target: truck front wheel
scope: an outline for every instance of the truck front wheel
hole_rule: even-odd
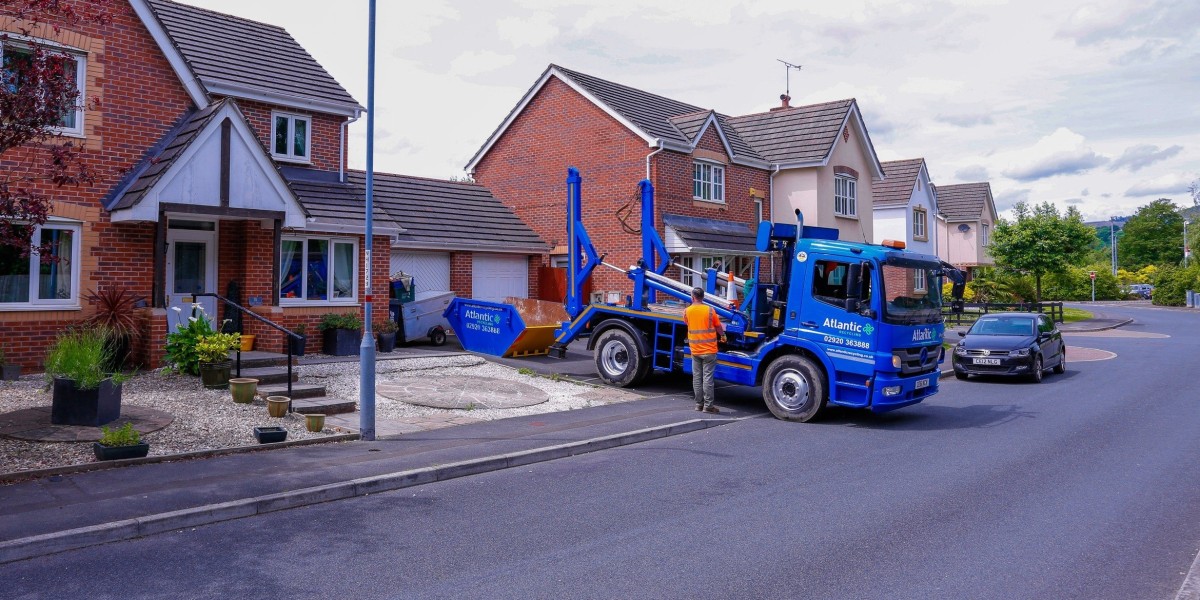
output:
[[[601,379],[607,384],[619,387],[626,387],[640,382],[647,375],[650,365],[649,360],[640,356],[638,344],[629,333],[620,328],[613,328],[602,333],[596,342],[594,358],[597,371]]]
[[[785,355],[776,359],[767,369],[762,386],[764,401],[774,416],[779,419],[800,422],[806,422],[814,418],[825,405],[827,401],[826,381],[822,370],[808,358],[796,355]]]

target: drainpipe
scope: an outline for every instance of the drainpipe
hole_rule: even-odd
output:
[[[773,222],[774,195],[773,186],[774,177],[780,173],[780,166],[776,164],[773,172],[769,176],[769,196],[768,201],[770,205],[770,210],[771,214],[769,214],[767,220]]]
[[[662,140],[658,138],[657,142],[658,148],[646,156],[646,174],[645,178],[650,181],[651,175],[651,170],[650,165],[651,157],[659,153],[665,149],[665,147]]]
[[[341,128],[341,136],[339,158],[339,182],[345,182],[345,167],[346,145],[347,134],[349,125],[359,120],[360,113],[356,111],[356,116],[344,122]]]

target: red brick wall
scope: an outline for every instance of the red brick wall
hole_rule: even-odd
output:
[[[268,104],[247,100],[237,100],[239,106],[258,138],[269,153],[271,149],[272,111],[276,110],[293,114],[309,115],[312,119],[312,129],[310,133],[311,157],[311,164],[295,163],[296,165],[324,170],[337,170],[339,166],[339,150],[341,150],[341,124],[348,119],[344,117],[303,111],[290,108],[283,108]],[[284,162],[280,164],[293,164]]]
[[[636,230],[640,225],[640,204],[637,183],[646,176],[646,157],[653,151],[646,142],[558,79],[551,77],[474,169],[475,180],[486,186],[552,246],[566,246],[566,178],[569,165],[579,168],[582,178],[583,221],[599,254],[608,253],[605,261],[625,269],[641,258],[641,235],[625,233],[615,215],[619,209],[632,201],[628,224]],[[752,187],[764,196],[769,184],[769,171],[726,164],[726,205],[722,207],[692,201],[692,156],[667,150],[651,157],[651,178],[656,190],[656,229],[664,236],[662,214],[669,213],[753,223],[755,207],[749,193]],[[631,283],[625,275],[600,266],[593,273],[594,290],[631,292]],[[699,148],[725,154],[719,138],[711,128],[700,141]]]
[[[450,252],[450,287],[457,297],[471,298],[473,293],[473,254],[469,252]]]

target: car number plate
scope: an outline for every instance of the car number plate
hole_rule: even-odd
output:
[[[1000,358],[973,358],[973,364],[980,365],[1000,365]]]
[[[921,389],[925,388],[929,386],[930,380],[928,379],[923,379],[915,382],[914,389]]]

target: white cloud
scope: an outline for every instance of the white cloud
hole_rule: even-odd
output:
[[[1027,150],[1019,152],[1024,158],[1003,172],[1004,176],[1025,182],[1061,175],[1081,173],[1106,163],[1110,159],[1095,153],[1087,143],[1084,137],[1064,127],[1060,127],[1051,134],[1042,138]]]
[[[512,64],[516,61],[516,56],[507,54],[500,54],[490,50],[468,51],[461,54],[450,63],[450,73],[462,77],[472,77],[480,74],[494,71]]]
[[[1126,168],[1132,172],[1136,172],[1155,163],[1168,159],[1180,153],[1184,147],[1176,145],[1160,150],[1157,145],[1147,144],[1140,144],[1126,149],[1124,153],[1107,167],[1109,171],[1115,171],[1121,168]]]
[[[1191,182],[1190,178],[1175,174],[1169,174],[1139,182],[1124,192],[1128,196],[1142,197],[1147,196],[1182,196],[1188,194],[1187,189]]]
[[[954,175],[955,179],[961,182],[979,182],[988,180],[988,171],[986,167],[979,165],[971,165],[957,170]]]
[[[543,46],[555,39],[559,34],[559,29],[554,23],[554,14],[538,11],[526,17],[507,17],[497,21],[496,26],[500,38],[515,47],[536,47]]]

